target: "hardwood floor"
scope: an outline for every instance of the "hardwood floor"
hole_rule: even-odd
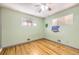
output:
[[[38,40],[31,42],[19,45],[14,46],[12,47],[4,48],[2,52],[1,51],[1,55],[79,55],[79,50],[77,49],[72,48],[58,43],[51,41],[50,41],[46,39],[42,39]]]

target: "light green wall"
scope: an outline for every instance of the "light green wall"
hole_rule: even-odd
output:
[[[76,7],[68,9],[63,11],[50,16],[45,19],[45,25],[47,22],[49,26],[47,27],[49,28],[45,28],[45,31],[46,35],[45,33],[45,38],[50,39],[50,40],[58,42],[57,40],[61,40],[61,43],[71,46],[77,48],[79,48],[79,6],[76,6]],[[73,21],[75,22],[71,25],[62,25],[60,28],[60,32],[56,33],[54,33],[51,29],[52,23],[52,19],[63,16],[69,14],[70,14],[73,13],[74,14]]]
[[[1,7],[0,10],[0,49],[1,47],[1,32],[2,34],[1,27]]]
[[[43,22],[42,18],[40,18],[33,16],[22,13],[15,11],[5,8],[1,8],[2,12],[1,17],[2,15],[2,20],[1,18],[2,22],[2,47],[5,47],[13,45],[20,43],[27,42],[27,39],[29,38],[32,40],[30,41],[38,39],[43,38],[43,29],[44,31],[43,26]],[[35,26],[31,27],[23,27],[21,24],[21,20],[22,22],[23,17],[31,18],[32,20],[36,22],[37,26],[33,27]]]

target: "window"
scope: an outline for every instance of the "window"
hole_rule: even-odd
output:
[[[73,14],[68,14],[70,15],[63,16],[52,20],[53,25],[62,25],[73,24]]]
[[[30,27],[33,26],[37,26],[37,24],[31,20],[28,20],[24,19],[26,20],[22,20],[22,26]]]

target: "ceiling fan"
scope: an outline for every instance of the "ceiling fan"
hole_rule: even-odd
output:
[[[41,13],[47,11],[51,11],[52,10],[50,6],[49,8],[49,4],[45,3],[42,3],[34,5],[37,7],[39,7],[39,8],[38,12]]]

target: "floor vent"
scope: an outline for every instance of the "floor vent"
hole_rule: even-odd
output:
[[[27,40],[29,41],[31,39],[28,38]]]
[[[61,41],[62,40],[58,40],[56,41],[60,43]]]

